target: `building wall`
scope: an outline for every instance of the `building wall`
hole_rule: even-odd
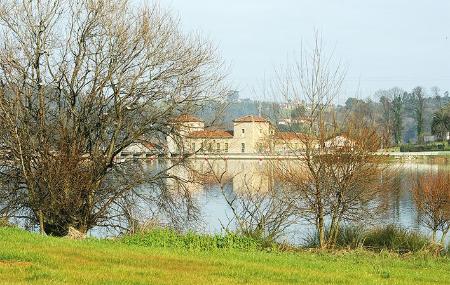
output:
[[[229,153],[233,142],[233,138],[214,138],[210,139],[206,138],[189,138],[185,140],[185,148],[188,152],[193,153]]]
[[[178,122],[174,127],[176,130],[175,134],[171,135],[167,137],[167,144],[169,155],[174,154],[189,152],[189,143],[187,146],[185,142],[185,138],[189,134],[196,131],[200,131],[204,130],[204,122]],[[180,145],[181,146],[186,149],[180,149]]]
[[[141,143],[139,142],[136,142],[132,143],[121,151],[116,158],[121,159],[132,159],[130,158],[138,159],[142,159],[150,157],[156,155],[156,151],[154,148],[153,150],[148,148]]]
[[[230,150],[231,153],[259,153],[267,151],[270,147],[269,138],[273,132],[273,130],[270,123],[266,122],[234,122],[234,135],[233,142],[232,146]]]
[[[304,144],[300,139],[297,139],[293,138],[295,139],[283,140],[279,139],[275,140],[275,144],[274,149],[275,154],[286,155],[291,154],[295,154],[305,149],[305,145]]]
[[[258,154],[269,153],[283,155],[296,154],[304,149],[304,145],[300,138],[290,137],[286,139],[275,138],[275,128],[268,122],[234,122],[234,130],[233,137],[225,138],[216,137],[206,138],[191,138],[187,136],[193,132],[204,130],[204,123],[197,122],[193,123],[185,124],[178,129],[181,136],[176,137],[182,139],[183,151],[179,151],[178,146],[174,138],[168,137],[169,149],[172,154],[188,153],[209,154]]]

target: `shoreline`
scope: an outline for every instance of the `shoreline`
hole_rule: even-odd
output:
[[[302,155],[301,153],[297,154],[275,155],[253,154],[236,154],[232,153],[226,154],[196,154],[185,158],[192,160],[259,160],[291,160],[300,159]],[[378,152],[374,154],[379,155],[385,155],[395,159],[406,160],[435,158],[450,159],[450,151],[438,151],[434,152]],[[178,156],[174,156],[169,158],[173,160],[183,159],[183,157]]]

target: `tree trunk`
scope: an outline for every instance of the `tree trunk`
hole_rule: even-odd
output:
[[[434,229],[433,228],[432,233],[431,239],[433,243],[436,243],[436,237],[437,231],[438,230]]]
[[[444,231],[443,229],[442,235],[440,240],[440,244],[443,246],[445,246],[445,240],[450,228],[450,227],[447,227]]]
[[[40,229],[40,233],[41,235],[45,235],[44,222],[44,218],[42,210],[39,210],[38,213],[39,225]]]
[[[318,206],[318,212],[317,227],[319,238],[319,247],[322,249],[326,247],[326,246],[325,227],[323,211],[323,206],[321,202],[320,202]]]
[[[334,217],[333,216],[333,220],[330,226],[330,231],[327,243],[330,248],[334,248],[336,244],[338,235],[339,233],[339,219]]]

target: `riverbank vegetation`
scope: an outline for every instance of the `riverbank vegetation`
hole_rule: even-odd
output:
[[[441,238],[439,242],[443,245],[450,228],[450,173],[440,171],[436,173],[430,173],[419,178],[413,191],[414,197],[419,213],[419,218],[424,225],[432,231],[431,238],[432,242],[438,242],[437,235],[439,230],[442,234]]]
[[[13,228],[0,228],[0,284],[162,284],[343,284],[443,284],[450,279],[450,263],[447,257],[433,257],[421,253],[401,255],[385,251],[374,253],[362,250],[350,251],[315,251],[303,250],[295,252],[262,251],[257,248],[219,248],[215,250],[199,250],[194,246],[141,242],[128,240],[73,240],[43,236]],[[155,238],[162,239],[162,233],[157,233]]]
[[[130,205],[155,203],[164,204],[167,216],[180,207],[172,204],[176,200],[165,188],[166,171],[176,164],[182,164],[184,160],[160,165],[157,170],[147,171],[140,162],[132,159],[120,161],[120,153],[135,142],[143,142],[154,156],[158,156],[170,141],[180,149],[179,128],[174,128],[176,118],[183,114],[192,114],[227,94],[223,82],[222,62],[209,42],[196,35],[182,33],[176,18],[156,4],[138,7],[126,0],[116,1],[29,1],[5,0],[0,2],[0,40],[3,44],[0,49],[0,182],[0,216],[25,220],[32,227],[38,227],[42,233],[58,236],[65,236],[71,226],[84,234],[95,226],[122,228],[132,224],[136,209],[130,209]],[[145,196],[136,192],[142,184],[152,191]]]
[[[257,238],[236,233],[230,232],[223,234],[206,235],[192,232],[182,233],[172,229],[164,228],[155,228],[124,236],[116,240],[129,245],[136,245],[148,247],[171,248],[211,251],[220,250],[267,251],[282,252],[300,252],[306,249],[314,249],[319,247],[319,238],[317,233],[306,237],[305,242],[301,245],[293,245],[289,243],[282,243],[274,241],[269,241],[264,238]],[[439,244],[434,243],[426,236],[416,231],[409,230],[393,225],[389,225],[370,228],[365,228],[361,226],[349,226],[341,227],[335,237],[334,250],[363,250],[377,252],[389,251],[393,253],[404,254],[419,253],[432,256],[449,256],[449,248]],[[327,238],[331,233],[329,226],[326,231]]]
[[[265,174],[228,187],[232,176],[206,159],[201,171],[194,170],[183,150],[191,147],[184,144],[186,121],[178,121],[227,95],[220,61],[210,44],[199,37],[181,34],[177,21],[157,5],[137,10],[125,0],[116,3],[101,1],[51,1],[41,7],[39,2],[10,0],[0,3],[0,19],[5,45],[0,48],[0,116],[2,157],[0,161],[0,224],[17,223],[31,232],[10,227],[0,228],[0,282],[49,284],[70,283],[141,284],[326,283],[391,283],[406,284],[439,282],[449,277],[449,263],[445,244],[450,222],[449,177],[429,175],[412,188],[422,224],[431,229],[432,238],[393,226],[360,229],[356,224],[369,224],[385,211],[387,189],[391,189],[394,169],[389,168],[386,156],[373,154],[394,139],[397,145],[401,140],[401,116],[392,120],[402,109],[403,92],[396,88],[392,98],[386,95],[386,133],[381,132],[376,118],[364,116],[354,111],[338,115],[332,103],[342,91],[345,73],[338,61],[324,54],[322,38],[316,33],[313,49],[301,51],[301,57],[281,71],[272,89],[287,102],[303,102],[306,106],[296,119],[303,122],[302,134],[295,129],[286,137],[285,145],[291,148],[290,161],[272,160]],[[191,232],[199,221],[199,209],[190,186],[203,188],[209,175],[218,186],[233,217],[221,224],[225,235],[202,235]],[[120,159],[120,153],[136,141],[144,141],[155,156],[167,155],[172,159],[160,159],[151,166],[136,159]],[[281,242],[290,225],[306,223],[316,230],[303,247]],[[422,88],[416,88],[408,97],[414,107],[418,141],[424,142],[424,97]],[[72,232],[81,237],[100,228],[115,231],[115,239],[91,239],[76,241],[60,238]],[[270,126],[267,141],[257,141],[260,155],[264,155],[277,131]],[[157,225],[167,225],[142,231],[142,225],[154,219]],[[70,26],[69,32],[59,32],[60,26]]]
[[[444,143],[436,143],[423,145],[413,144],[409,144],[401,145],[399,150],[401,151],[399,152],[427,152],[434,151],[432,152],[439,151],[450,151],[450,147],[449,147],[448,143],[442,142]]]

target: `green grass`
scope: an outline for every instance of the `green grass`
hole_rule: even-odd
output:
[[[267,252],[249,247],[244,250],[235,248],[206,250],[202,247],[187,248],[183,243],[173,248],[150,241],[144,237],[118,241],[96,240],[73,241],[66,239],[40,236],[17,229],[0,228],[0,284],[443,284],[450,279],[450,263],[448,258],[436,258],[426,255],[415,254],[401,257],[387,252],[375,253],[363,251],[338,252],[332,253],[303,251],[290,253],[277,251]]]
[[[149,231],[143,232],[123,237],[120,242],[131,245],[139,245],[149,247],[168,248],[175,249],[206,250],[210,251],[215,250],[222,250],[231,249],[248,251],[251,250],[263,250],[263,241],[259,241],[254,239],[237,235],[233,233],[229,233],[225,235],[202,235],[190,232],[182,234],[170,229],[156,228]]]

